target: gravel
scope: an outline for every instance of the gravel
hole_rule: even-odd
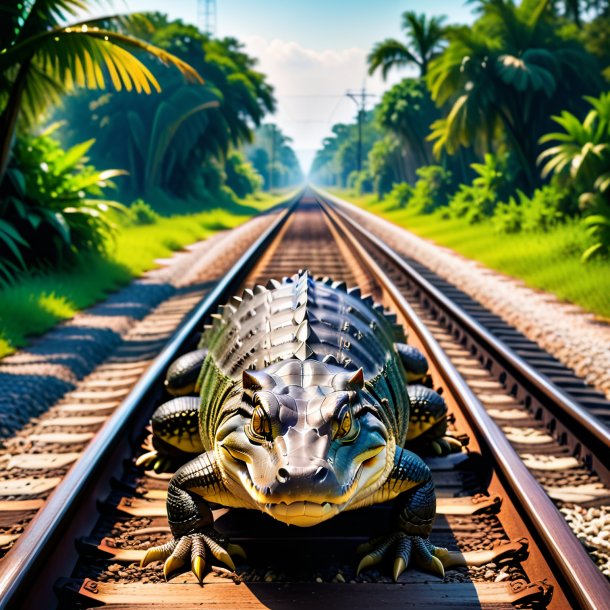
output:
[[[195,243],[168,259],[156,261],[161,267],[152,270],[100,303],[79,313],[33,341],[28,347],[2,359],[0,363],[0,440],[11,437],[34,417],[40,416],[67,393],[76,389],[80,381],[116,351],[123,343],[130,330],[162,302],[177,294],[185,287],[202,282],[206,278],[218,280],[214,275],[218,270],[218,260],[222,258],[236,258],[272,221],[275,215],[271,212],[257,217],[229,232],[219,233],[204,241]]]

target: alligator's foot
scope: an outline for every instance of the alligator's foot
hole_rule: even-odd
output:
[[[431,450],[438,456],[445,456],[454,453],[462,452],[463,444],[459,439],[449,435],[445,435],[434,439],[429,442]]]
[[[135,463],[136,467],[141,467],[147,470],[152,470],[157,473],[173,473],[188,460],[188,455],[175,451],[173,453],[167,452],[155,445],[161,442],[155,440],[150,434],[141,446],[144,452],[136,459]]]
[[[361,560],[357,569],[357,575],[364,569],[380,563],[384,558],[389,556],[394,558],[393,569],[393,578],[395,583],[409,565],[434,573],[444,579],[444,566],[441,557],[446,556],[448,550],[433,546],[428,539],[419,536],[409,535],[403,532],[395,532],[374,539],[360,546],[356,552],[361,553],[366,553]]]
[[[173,472],[176,468],[173,460],[167,456],[162,455],[154,448],[138,457],[135,463],[136,467],[142,467],[147,470],[151,469],[158,473],[169,472]]]
[[[149,549],[141,563],[141,568],[154,561],[165,560],[163,571],[166,579],[175,571],[190,561],[191,569],[201,584],[206,570],[214,559],[223,563],[234,571],[235,567],[231,554],[246,559],[245,552],[241,546],[229,543],[218,534],[212,527],[204,532],[196,532],[174,539],[163,545]]]

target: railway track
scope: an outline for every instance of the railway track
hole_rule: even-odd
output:
[[[458,334],[457,346],[445,338],[442,348],[414,309],[426,314],[393,258],[361,232],[318,195],[308,192],[301,197],[294,212],[285,214],[267,230],[205,299],[167,346],[98,433],[0,565],[1,607],[49,607],[54,593],[61,608],[107,605],[113,608],[164,606],[179,607],[309,607],[320,602],[333,607],[408,606],[601,608],[609,597],[608,585],[553,504],[470,387],[485,380],[476,368],[489,373],[486,359],[482,368]],[[393,310],[410,332],[410,341],[428,355],[435,387],[442,387],[453,418],[454,434],[469,436],[468,452],[428,459],[437,486],[439,512],[432,537],[432,542],[468,553],[476,567],[448,570],[444,581],[410,570],[395,585],[381,572],[355,573],[355,545],[381,530],[390,510],[385,505],[345,514],[312,529],[290,528],[245,511],[217,512],[217,527],[246,548],[250,561],[238,568],[238,584],[220,569],[209,574],[201,589],[191,574],[184,574],[165,584],[160,564],[139,568],[137,563],[147,548],[168,538],[164,498],[168,476],[139,471],[133,466],[152,410],[163,399],[162,378],[173,357],[194,347],[197,329],[220,304],[242,288],[296,272],[300,268],[356,286]],[[498,412],[512,413],[505,388],[497,380],[494,385],[479,383]],[[599,454],[583,443],[581,456],[593,467]],[[470,369],[468,386],[451,362]],[[429,320],[436,334],[446,331],[439,320]]]

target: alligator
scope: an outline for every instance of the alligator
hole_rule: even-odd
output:
[[[453,553],[431,544],[429,537],[436,510],[434,486],[429,468],[411,448],[419,446],[438,454],[461,450],[461,442],[447,434],[447,407],[440,394],[424,384],[429,366],[423,354],[406,343],[406,334],[394,315],[356,289],[326,278],[314,280],[307,271],[249,290],[220,308],[203,333],[198,349],[177,358],[167,373],[166,388],[175,397],[157,408],[152,417],[153,449],[139,458],[138,465],[163,469],[180,455],[182,464],[170,480],[167,498],[167,514],[173,539],[166,544],[149,549],[141,565],[163,559],[165,578],[188,562],[200,582],[214,558],[235,570],[233,556],[245,557],[242,547],[226,540],[214,528],[212,508],[217,505],[258,510],[283,523],[305,527],[321,523],[342,512],[394,500],[389,532],[366,545],[357,573],[387,557],[393,561],[394,581],[410,564],[443,575]]]

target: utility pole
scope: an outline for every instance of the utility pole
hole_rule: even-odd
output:
[[[198,24],[200,29],[211,37],[215,35],[217,22],[216,0],[198,0],[197,12],[198,14]]]
[[[269,191],[271,194],[273,187],[273,175],[275,162],[276,150],[276,124],[270,124],[271,130],[271,160],[269,168]]]
[[[366,91],[366,87],[365,84],[359,92],[346,91],[346,96],[350,98],[356,104],[358,111],[357,117],[358,125],[358,131],[357,168],[359,173],[362,169],[362,149],[363,145],[362,140],[362,133],[364,117],[366,109],[366,99],[369,97],[375,97],[374,93],[369,95]]]

